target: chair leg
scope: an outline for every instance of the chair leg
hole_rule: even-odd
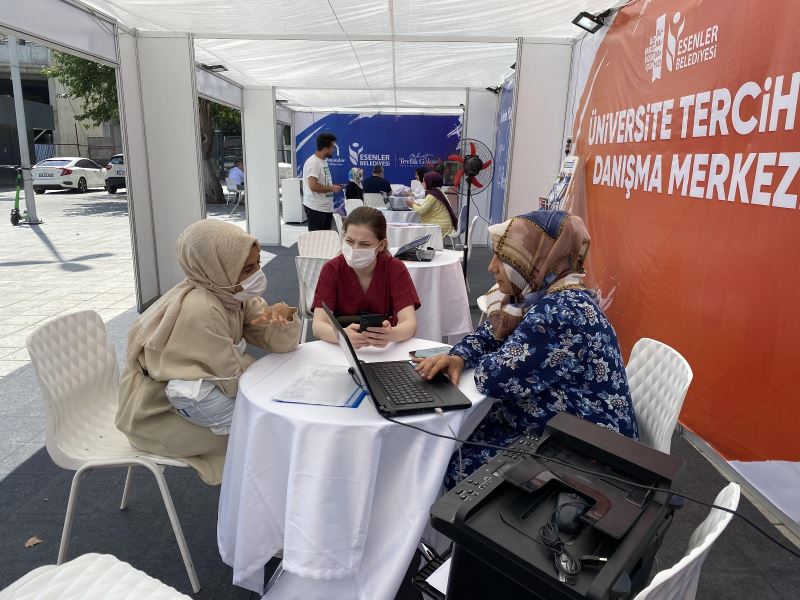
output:
[[[57,565],[62,564],[66,555],[68,546],[70,533],[75,511],[81,476],[84,472],[84,468],[79,468],[75,473],[72,480],[68,502],[57,561]]]
[[[122,498],[120,505],[120,510],[124,510],[127,506],[127,502],[130,485],[132,476],[132,472],[133,466],[129,466],[127,472]]]
[[[166,481],[162,472],[158,465],[153,464],[151,465],[146,465],[154,475],[158,484],[174,532],[189,578],[193,592],[196,593],[201,589],[192,560],[182,530]]]
[[[309,319],[304,315],[302,318],[302,323],[300,343],[306,342],[308,333],[308,329]]]

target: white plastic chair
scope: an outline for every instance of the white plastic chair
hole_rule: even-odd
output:
[[[369,207],[376,208],[386,208],[386,203],[384,195],[381,193],[364,193],[364,205]]]
[[[693,600],[696,595],[701,568],[712,545],[725,529],[733,517],[731,513],[712,508],[709,515],[695,530],[690,539],[686,553],[682,559],[672,567],[656,574],[649,586],[636,595],[634,600]],[[714,504],[733,510],[737,509],[740,497],[740,485],[731,482],[716,496]]]
[[[88,471],[103,468],[129,467],[119,509],[126,509],[133,465],[149,469],[156,479],[194,592],[199,591],[200,586],[182,530],[163,472],[163,466],[186,467],[182,461],[141,451],[131,446],[125,435],[116,428],[115,419],[118,403],[119,374],[115,352],[107,337],[105,327],[99,315],[93,311],[81,311],[58,318],[37,329],[27,340],[27,346],[46,407],[46,448],[52,460],[61,468],[76,471],[72,481],[57,563],[62,564],[66,555],[81,477]]]
[[[354,210],[360,206],[364,206],[364,202],[362,200],[355,198],[351,198],[349,199],[345,199],[345,210],[348,215]]]
[[[321,230],[317,231],[306,232],[299,235],[297,240],[298,250],[298,255],[306,257],[314,257],[326,259],[330,259],[336,256],[339,252],[341,248],[341,237],[337,231],[329,230]]]
[[[343,220],[340,214],[335,212],[334,211],[333,216],[334,222],[337,230],[340,236],[343,234]]]
[[[228,194],[225,195],[226,205],[229,203],[231,193],[233,196],[233,200],[238,202],[240,191],[236,182],[230,177],[226,177],[225,181]]]
[[[693,377],[692,370],[685,358],[672,348],[661,342],[647,338],[642,338],[634,345],[626,369],[630,392],[637,421],[639,426],[640,440],[661,452],[670,453],[672,433],[674,429],[689,386]]]
[[[466,217],[466,202],[459,211],[457,226],[455,230],[446,236],[446,237],[450,242],[452,249],[456,249],[456,242],[460,242],[461,236],[465,233],[467,228]]]
[[[312,305],[317,284],[321,270],[328,259],[302,256],[297,256],[295,259],[299,288],[299,306],[302,319],[301,339],[301,343],[305,342],[307,338],[309,324],[313,319],[313,310]]]
[[[71,561],[58,565],[46,565],[33,570],[0,592],[0,600],[73,600],[77,598],[84,600],[139,600],[145,598],[149,600],[190,600],[190,597],[182,593],[111,555],[90,553],[83,555]]]

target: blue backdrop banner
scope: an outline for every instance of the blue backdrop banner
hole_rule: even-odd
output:
[[[502,222],[505,217],[505,208],[506,202],[510,144],[513,121],[513,109],[515,89],[515,79],[513,75],[504,82],[501,88],[495,134],[495,167],[492,185],[491,202],[489,210],[490,223],[494,224]]]
[[[363,169],[366,177],[370,176],[374,165],[383,165],[387,180],[408,186],[415,175],[415,169],[440,160],[445,160],[447,156],[457,150],[461,135],[461,117],[456,115],[316,114],[311,113],[295,113],[296,139],[296,161],[298,176],[302,177],[302,168],[308,157],[316,151],[316,136],[322,132],[332,132],[337,138],[338,152],[328,160],[332,178],[334,183],[346,185],[350,168],[357,167]],[[334,200],[337,207],[344,202],[341,192]]]

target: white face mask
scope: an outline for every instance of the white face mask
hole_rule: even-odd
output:
[[[342,253],[348,265],[354,269],[363,269],[368,267],[375,262],[377,248],[355,249],[344,241],[342,247]]]
[[[235,299],[243,302],[249,299],[259,297],[266,291],[267,285],[267,279],[263,271],[260,269],[238,284],[243,288],[240,292],[233,293]]]

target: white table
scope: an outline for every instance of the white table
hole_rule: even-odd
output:
[[[463,274],[462,261],[463,253],[451,250],[436,251],[434,259],[428,262],[404,261],[420,298],[421,308],[416,312],[417,322],[417,336],[433,340],[442,340],[448,337],[459,338],[473,329],[468,297]],[[389,248],[393,253],[397,249]]]
[[[455,446],[452,441],[437,438],[381,419],[367,398],[355,409],[272,402],[270,396],[316,364],[347,365],[339,346],[319,341],[301,345],[294,353],[268,355],[255,363],[241,376],[219,501],[218,544],[222,559],[233,568],[233,583],[261,593],[266,562],[282,547],[284,572],[266,597],[270,600],[393,600],[429,518],[429,508],[438,495],[446,467]],[[478,393],[470,370],[462,375],[459,387],[474,404],[470,409],[444,413],[449,424],[460,437],[469,435],[488,411],[492,402]],[[405,359],[409,351],[439,345],[435,342],[414,339],[382,349],[368,348],[359,351],[359,358],[368,361]],[[403,416],[401,420],[448,436],[450,432],[438,414]]]
[[[388,224],[395,223],[420,223],[420,214],[413,210],[402,211],[402,210],[379,209],[384,215]]]
[[[437,225],[421,224],[387,223],[387,231],[388,245],[391,247],[400,247],[421,237],[430,234],[431,238],[426,247],[431,247],[437,250],[443,250],[443,241],[440,227]]]

